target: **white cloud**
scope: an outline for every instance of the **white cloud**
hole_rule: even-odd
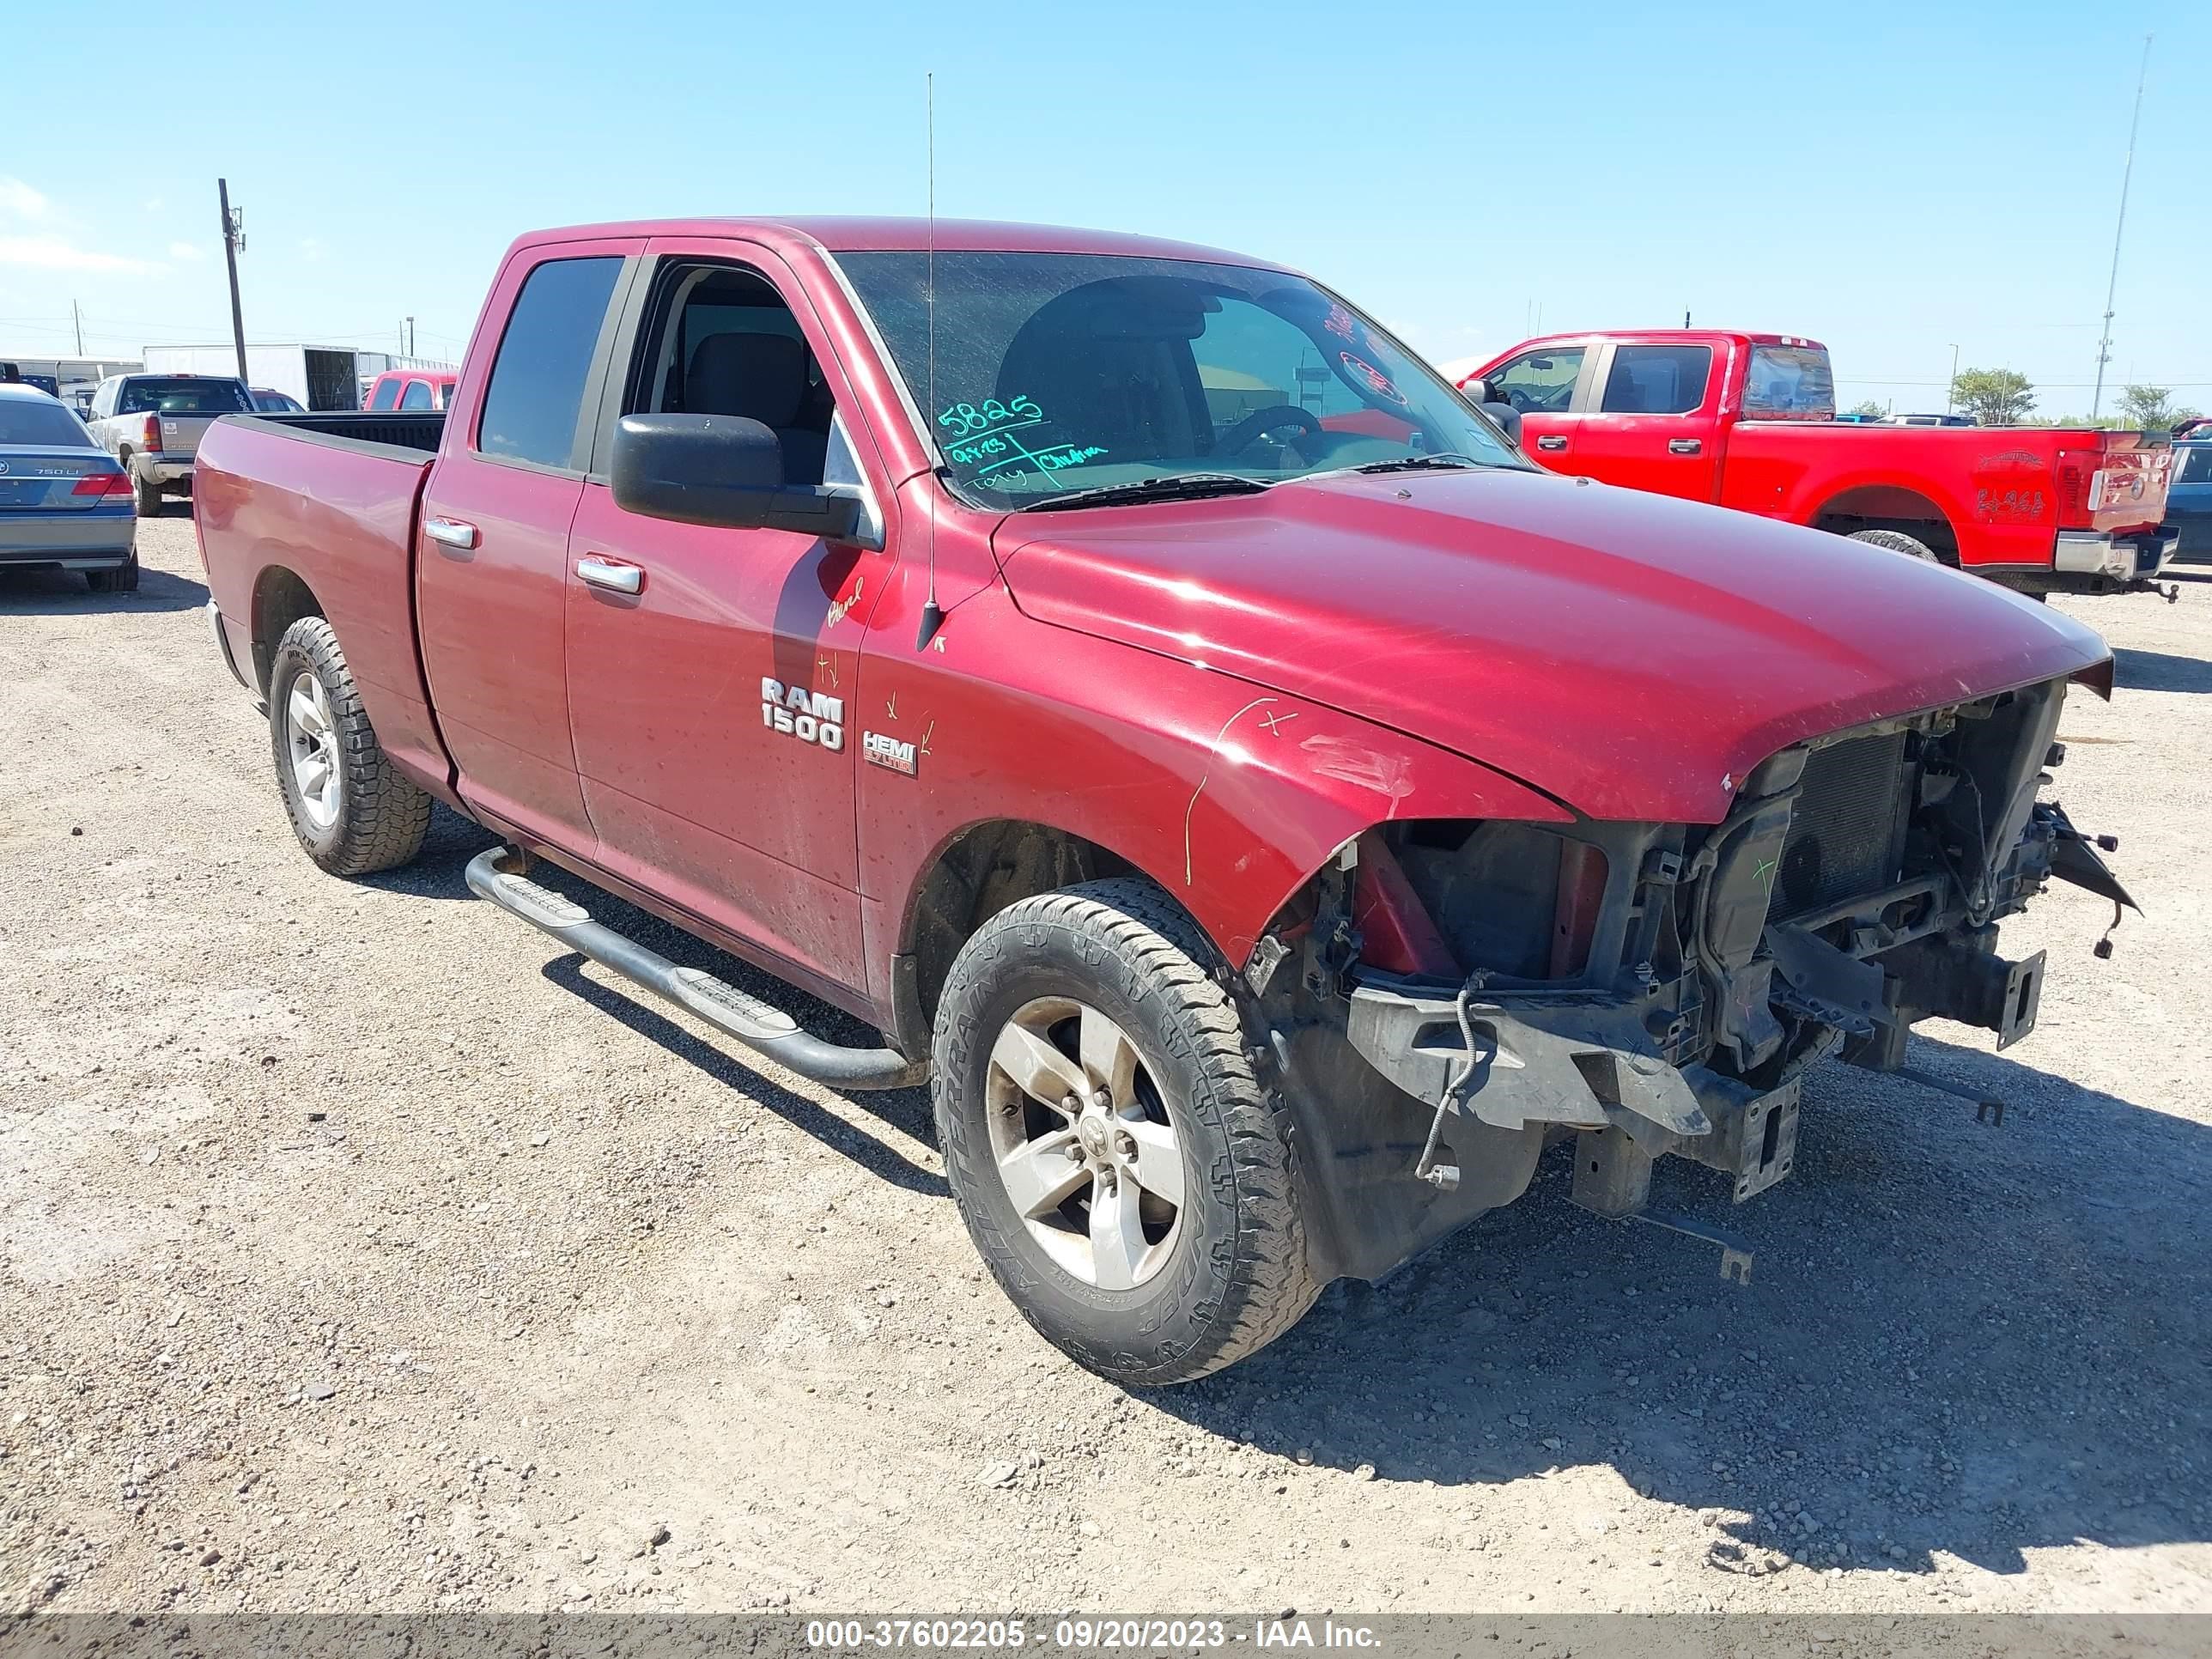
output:
[[[147,198],[142,204],[144,211],[150,214],[162,212],[166,208],[166,200],[159,197]]]
[[[45,217],[49,210],[49,203],[43,194],[22,181],[10,176],[0,175],[0,211],[24,218],[37,219]]]
[[[318,238],[310,237],[302,240],[299,244],[299,251],[303,259],[310,263],[320,261],[326,257],[327,250],[325,244]]]
[[[151,262],[81,248],[58,235],[44,234],[27,236],[0,236],[0,266],[15,265],[38,269],[100,274],[148,276],[158,273],[167,268]]]
[[[202,251],[191,243],[179,240],[171,242],[167,250],[171,258],[182,261],[197,261],[204,257]]]

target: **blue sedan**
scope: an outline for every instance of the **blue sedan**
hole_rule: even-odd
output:
[[[82,572],[94,592],[128,592],[138,587],[140,570],[135,550],[136,514],[130,478],[114,458],[103,450],[80,419],[57,398],[27,384],[0,383],[0,568],[47,567]]]

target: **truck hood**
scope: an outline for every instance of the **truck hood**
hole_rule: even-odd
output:
[[[1030,617],[1171,656],[1389,726],[1512,775],[1591,817],[1711,823],[1726,816],[1735,787],[1765,756],[1806,738],[2079,672],[2108,659],[2102,640],[2063,614],[1984,580],[1839,537],[1742,514],[1539,472],[1498,470],[1436,475],[1342,475],[1277,485],[1261,495],[1007,518],[993,538],[1016,604]]]

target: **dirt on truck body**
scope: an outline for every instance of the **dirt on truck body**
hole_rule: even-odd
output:
[[[476,893],[800,1074],[855,1090],[931,1080],[950,1182],[977,1248],[1025,1318],[1097,1371],[1139,1385],[1203,1376],[1287,1330],[1333,1278],[1374,1278],[1522,1188],[1549,1139],[1575,1138],[1577,1199],[1609,1216],[1646,1214],[1652,1162],[1680,1155],[1722,1168],[1747,1198],[1790,1172],[1799,1078],[1824,1056],[1896,1071],[1911,1023],[1937,1014],[2016,1038],[2033,1025],[2044,963],[1998,955],[1996,926],[2055,876],[2127,900],[2042,785],[2069,684],[2109,691],[2109,656],[2078,623],[1989,585],[1839,538],[1547,474],[1389,335],[1309,278],[1228,253],[1080,232],[897,222],[697,221],[545,232],[509,250],[445,412],[223,420],[202,445],[196,507],[219,649],[269,708],[274,770],[303,848],[331,872],[358,876],[411,858],[437,799],[505,837],[469,870]],[[866,1019],[878,1043],[830,1043],[719,977],[662,958],[530,877],[532,858],[551,861]]]

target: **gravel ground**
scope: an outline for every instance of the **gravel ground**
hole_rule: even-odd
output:
[[[1300,1328],[1249,1364],[1184,1390],[1134,1397],[1079,1371],[1030,1334],[981,1272],[947,1197],[921,1091],[854,1099],[738,1064],[690,1024],[465,895],[460,872],[483,833],[445,817],[416,866],[357,884],[323,878],[292,842],[272,780],[264,725],[211,652],[189,523],[176,513],[141,530],[146,584],[136,597],[88,597],[74,578],[0,577],[0,1607],[75,1609],[778,1608],[842,1610],[2212,1610],[2211,1109],[2197,1085],[2206,1054],[2212,580],[2190,580],[2176,608],[2139,598],[2069,605],[2115,641],[2122,688],[2112,706],[2076,694],[2060,794],[2079,822],[2124,838],[2118,861],[2145,905],[2105,964],[2090,955],[2109,912],[2067,888],[2007,928],[2008,949],[2051,951],[2039,1031],[2000,1059],[1980,1032],[1923,1027],[1916,1062],[2009,1101],[2002,1129],[1944,1095],[1832,1066],[1811,1080],[1794,1177],[1734,1212],[1719,1175],[1672,1161],[1660,1173],[1666,1201],[1740,1228],[1759,1250],[1753,1285],[1724,1285],[1707,1247],[1570,1209],[1564,1170],[1379,1288],[1338,1286]]]

